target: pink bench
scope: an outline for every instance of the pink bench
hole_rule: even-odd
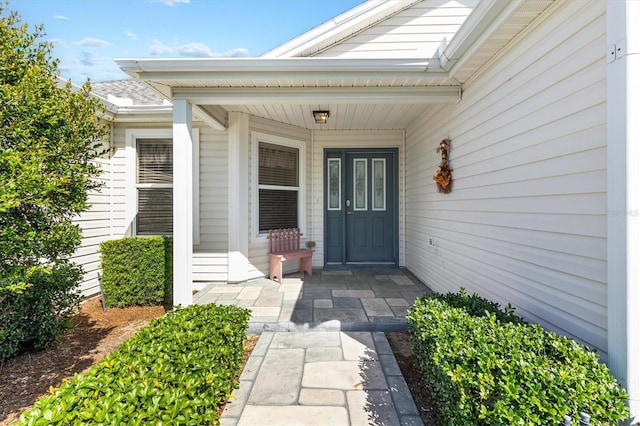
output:
[[[270,230],[268,235],[269,243],[270,271],[269,279],[274,279],[282,284],[282,262],[287,260],[300,259],[300,265],[299,270],[304,278],[304,271],[312,277],[312,260],[313,250],[309,249],[300,248],[300,238],[302,234],[298,228],[288,228],[284,229],[276,229]]]

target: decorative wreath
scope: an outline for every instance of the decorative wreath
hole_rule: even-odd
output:
[[[433,179],[436,183],[437,188],[439,193],[450,193],[452,190],[452,185],[453,181],[452,176],[452,169],[448,166],[449,159],[450,143],[450,139],[443,139],[436,151],[441,153],[441,161],[435,175],[434,174]]]

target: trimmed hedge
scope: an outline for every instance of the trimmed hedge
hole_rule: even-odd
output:
[[[164,303],[171,303],[172,297],[173,276],[172,253],[172,241],[170,237],[155,236],[151,237],[129,237],[116,240],[111,240],[101,243],[102,263],[102,288],[108,307],[122,307],[134,305],[156,305]]]
[[[243,345],[250,315],[248,310],[232,306],[196,305],[170,311],[164,316],[154,320],[101,362],[87,372],[76,375],[36,403],[34,409],[21,414],[20,425],[119,424],[188,425],[211,425],[219,423],[218,408],[225,403],[238,383],[237,379],[243,358]]]
[[[448,425],[472,424],[485,425],[510,424],[516,425],[535,424],[559,425],[566,414],[577,422],[581,412],[589,414],[593,425],[616,424],[630,415],[624,401],[629,397],[618,385],[604,364],[599,363],[596,353],[570,339],[544,330],[538,325],[528,324],[515,315],[511,307],[501,310],[498,305],[476,295],[468,296],[463,290],[457,294],[428,294],[417,300],[407,314],[417,362],[440,410],[443,421]]]
[[[0,338],[0,364],[6,359],[14,356],[24,350],[42,349],[59,337],[69,328],[72,317],[79,305],[81,297],[76,287],[82,276],[82,269],[69,263],[62,263],[52,266],[35,266],[28,269],[19,277],[23,284],[24,289],[12,289],[12,284],[17,284],[17,279],[5,278],[0,279]]]

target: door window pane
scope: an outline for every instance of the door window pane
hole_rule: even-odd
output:
[[[386,178],[386,159],[372,159],[373,177],[373,204],[372,209],[375,210],[382,211],[386,210],[386,184],[385,186]]]
[[[367,210],[367,159],[354,159],[354,210]]]
[[[328,192],[328,210],[341,210],[341,166],[341,159],[328,159],[328,182],[327,186]]]

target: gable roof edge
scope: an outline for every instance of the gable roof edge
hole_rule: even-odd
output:
[[[303,56],[303,52],[315,45],[318,46],[331,39],[347,28],[351,28],[350,34],[336,40],[333,45],[356,34],[397,13],[423,0],[397,0],[393,1],[383,0],[369,0],[316,27],[261,55],[262,58],[281,58]],[[317,48],[317,53],[326,47]]]

